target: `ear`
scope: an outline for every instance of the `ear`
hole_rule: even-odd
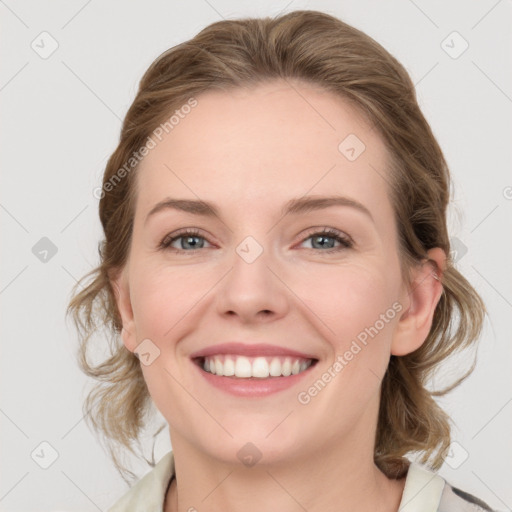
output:
[[[126,266],[114,276],[110,280],[116,299],[117,307],[122,320],[122,327],[121,336],[124,344],[129,351],[133,352],[137,346],[135,325],[132,307],[131,304],[130,293],[127,276],[127,266]]]
[[[404,291],[401,303],[408,306],[400,318],[394,332],[391,348],[391,354],[399,356],[408,354],[419,348],[425,341],[431,329],[434,313],[443,291],[442,278],[446,265],[446,253],[440,248],[433,248],[427,252],[427,261],[413,269],[413,278],[410,288]]]

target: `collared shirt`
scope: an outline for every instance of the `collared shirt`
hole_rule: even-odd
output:
[[[489,506],[474,496],[452,486],[436,473],[417,463],[412,462],[409,467],[399,508],[399,512],[494,512]],[[154,468],[141,479],[106,512],[164,512],[163,509],[166,493],[171,480],[175,476],[174,453],[170,451],[156,464]]]

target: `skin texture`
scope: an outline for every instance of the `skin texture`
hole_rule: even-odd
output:
[[[381,382],[391,355],[404,355],[418,348],[427,337],[443,286],[432,277],[433,265],[429,262],[416,268],[412,292],[402,281],[399,267],[397,233],[386,180],[387,151],[380,137],[346,101],[316,87],[297,82],[276,81],[252,88],[198,95],[198,105],[146,155],[138,171],[138,188],[132,244],[127,264],[113,280],[123,324],[122,341],[131,352],[146,338],[159,348],[160,354],[149,366],[141,365],[153,401],[169,423],[177,476],[167,492],[166,510],[228,510],[339,511],[368,510],[397,511],[405,480],[389,480],[372,462]],[[193,365],[189,354],[211,345],[233,340],[245,343],[267,343],[315,354],[319,361],[308,378],[294,387],[263,398],[237,398],[209,385]],[[307,405],[299,402],[296,395],[313,384],[351,345],[361,331],[374,324],[395,302],[402,308]],[[350,197],[368,207],[373,219],[346,205],[296,215],[280,215],[281,207],[293,197],[335,195]],[[145,219],[155,204],[168,197],[214,202],[220,217],[208,218],[168,209]],[[334,228],[352,239],[355,246],[327,254],[325,250],[342,245],[329,237],[327,249],[310,237],[325,227]],[[194,253],[185,239],[176,239],[171,246],[182,253],[157,249],[162,239],[184,227],[200,230]],[[355,134],[367,147],[355,161],[349,161],[337,148],[349,134]],[[255,239],[264,252],[250,265],[235,250],[248,235]],[[263,454],[255,466],[242,465],[236,453],[249,441]],[[428,255],[441,275],[445,262],[444,252],[436,247]]]

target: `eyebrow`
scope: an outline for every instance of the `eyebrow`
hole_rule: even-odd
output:
[[[354,199],[342,196],[306,196],[289,200],[284,206],[281,211],[281,216],[283,217],[288,214],[295,215],[303,214],[335,206],[347,206],[356,209],[369,217],[374,222],[372,214],[365,206]],[[145,224],[150,217],[163,210],[171,209],[205,217],[219,217],[219,211],[213,204],[206,201],[172,198],[168,197],[154,206],[145,218]]]

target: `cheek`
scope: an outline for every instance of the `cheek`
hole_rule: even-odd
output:
[[[345,401],[344,409],[359,407],[346,394],[347,390],[356,390],[360,404],[365,404],[378,392],[380,381],[388,367],[393,332],[399,317],[400,304],[397,302],[398,292],[394,274],[378,266],[364,265],[358,266],[352,265],[334,272],[332,268],[324,276],[316,275],[316,282],[325,284],[310,289],[308,305],[322,321],[322,333],[328,344],[330,355],[325,369],[332,375],[336,375],[328,393],[333,401]],[[312,283],[312,275],[307,282]]]
[[[194,315],[194,305],[198,304],[205,291],[199,284],[200,280],[198,274],[182,267],[163,267],[157,263],[151,262],[147,264],[140,264],[133,273],[131,288],[131,298],[138,341],[149,339],[153,342],[159,352],[157,357],[148,365],[141,364],[141,368],[150,394],[158,409],[167,417],[185,418],[191,413],[187,409],[187,395],[177,383],[183,381],[183,369],[177,364],[176,349],[178,340],[187,335],[194,328],[193,323],[189,321]]]
[[[192,314],[193,307],[198,304],[205,293],[205,287],[207,286],[197,273],[183,267],[171,268],[163,268],[153,265],[144,267],[140,266],[134,279],[132,288],[133,292],[132,302],[135,322],[138,338],[147,338],[154,339],[156,344],[160,344],[171,336],[174,328],[182,322],[188,314]]]
[[[353,339],[376,323],[379,331],[389,332],[392,321],[395,316],[392,307],[396,299],[395,295],[397,292],[388,279],[389,275],[377,268],[351,265],[350,267],[330,268],[322,272],[308,274],[301,286],[298,295],[306,298],[303,302],[312,310],[325,326],[326,337],[331,340],[336,349],[344,350],[348,342]],[[383,326],[379,319],[388,312]]]

